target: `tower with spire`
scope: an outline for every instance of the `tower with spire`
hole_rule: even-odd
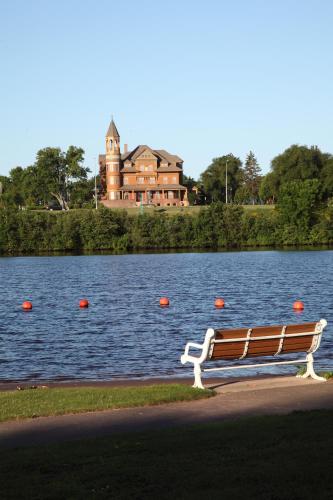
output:
[[[121,186],[121,178],[120,174],[121,164],[120,137],[116,126],[112,117],[109,127],[107,131],[105,140],[106,142],[106,154],[105,158],[106,168],[106,186],[108,195],[108,199],[113,200],[119,199],[119,190]]]
[[[120,147],[120,136],[114,121],[112,118],[105,137],[105,154],[100,154],[99,159],[101,186],[101,201],[105,206],[119,208],[139,206],[143,204],[154,206],[188,206],[186,187],[181,184],[183,172],[183,161],[179,156],[169,153],[165,150],[155,150],[146,145],[139,145],[129,152],[126,143],[122,154]]]

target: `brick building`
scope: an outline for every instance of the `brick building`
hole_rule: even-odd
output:
[[[131,151],[127,151],[127,144],[124,145],[124,152],[121,153],[119,133],[113,119],[109,126],[106,136],[106,154],[99,155],[99,165],[103,195],[101,200],[105,205],[114,207],[129,206],[134,206],[142,204],[152,204],[158,206],[188,206],[187,195],[187,189],[182,185],[183,167],[183,160],[176,155],[171,154],[164,150],[154,150],[146,145],[140,145]]]

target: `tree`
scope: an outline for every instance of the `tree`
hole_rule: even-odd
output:
[[[318,206],[318,200],[320,189],[320,184],[318,179],[312,179],[310,180],[305,180],[291,181],[284,184],[281,188],[277,207],[282,224],[286,227],[292,228],[298,236],[300,236],[307,240],[309,230],[315,221],[316,215],[315,211]]]
[[[26,173],[24,168],[18,166],[10,170],[8,179],[6,183],[4,183],[3,196],[4,204],[8,206],[22,206],[25,204],[26,192]]]
[[[255,155],[251,150],[246,159],[244,169],[244,184],[250,194],[251,202],[254,204],[258,200],[260,179],[261,179],[261,170]]]
[[[95,206],[94,199],[95,182],[95,178],[93,177],[89,179],[78,180],[70,184],[69,189],[69,194],[70,202],[69,204],[71,208],[78,208],[90,206]],[[99,187],[100,185],[99,180],[99,176],[97,176],[97,191],[99,191]]]
[[[276,176],[271,172],[267,174],[261,179],[259,190],[259,195],[260,199],[266,202],[271,204],[275,202],[276,199],[278,194],[278,189]]]
[[[332,156],[326,153],[322,153],[320,149],[316,146],[307,147],[307,146],[292,145],[281,154],[275,157],[271,163],[272,184],[276,185],[276,196],[278,197],[282,185],[288,182],[296,180],[301,180],[320,179],[322,174],[323,168]]]
[[[56,198],[62,209],[68,210],[69,192],[70,185],[73,180],[83,180],[87,179],[88,168],[83,167],[82,164],[84,157],[84,150],[70,145],[66,153],[61,151],[60,148],[45,148],[37,152],[36,161],[34,166],[36,170],[38,185],[43,198],[46,200],[51,196]]]
[[[238,187],[241,185],[243,178],[242,161],[232,154],[229,154],[224,156],[213,159],[211,164],[201,175],[200,181],[202,182],[207,198],[209,202],[225,201],[226,175],[226,169],[227,167],[228,200],[232,200]]]
[[[321,171],[321,182],[322,186],[321,186],[323,198],[325,200],[327,200],[333,197],[333,158],[331,155],[325,162],[325,163]]]
[[[252,195],[247,185],[244,184],[238,188],[235,194],[234,201],[238,204],[243,204],[250,203],[248,202],[252,199]]]
[[[182,184],[187,188],[188,196],[188,200],[190,204],[190,205],[199,204],[200,204],[200,198],[198,194],[199,191],[198,182],[193,178],[184,174],[183,175]]]

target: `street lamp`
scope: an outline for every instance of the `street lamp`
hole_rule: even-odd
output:
[[[94,162],[95,176],[94,188],[95,196],[95,207],[96,211],[98,209],[97,192],[97,182],[96,177],[97,179],[96,166],[96,158],[94,158]]]
[[[227,169],[228,163],[228,159],[226,160],[226,164],[225,181],[225,202],[227,205],[228,201],[228,197],[227,192],[228,186]]]

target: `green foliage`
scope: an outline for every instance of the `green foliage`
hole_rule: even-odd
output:
[[[316,146],[308,147],[306,146],[292,145],[272,160],[271,167],[271,172],[264,177],[260,190],[260,197],[266,201],[279,199],[283,185],[292,181],[318,180],[320,187],[319,193],[321,201],[333,196],[333,159],[332,155],[323,152]]]
[[[89,169],[82,166],[84,155],[83,149],[73,146],[69,146],[67,152],[63,152],[58,148],[45,148],[37,151],[35,164],[26,168],[18,167],[11,170],[9,176],[0,178],[1,187],[0,192],[0,206],[9,207],[40,208],[46,206],[51,199],[56,199],[63,210],[68,208],[69,203],[73,197],[72,203],[77,206],[83,206],[87,201],[92,199],[93,189],[92,180],[88,181],[87,176]]]
[[[211,164],[201,175],[201,180],[208,202],[212,202],[225,201],[226,175],[226,168],[227,170],[228,194],[228,201],[232,200],[238,188],[241,184],[243,179],[242,163],[240,159],[231,154],[227,155],[213,159]]]
[[[278,191],[278,185],[277,178],[272,171],[265,176],[262,178],[259,189],[259,198],[265,202],[268,203],[273,203],[275,202]]]
[[[308,239],[308,235],[311,228],[315,221],[316,216],[315,209],[317,207],[320,188],[320,182],[316,179],[311,180],[297,181],[291,181],[282,185],[277,206],[282,226],[282,243],[290,243],[290,236],[294,242],[297,237],[297,243],[307,243]]]
[[[321,209],[316,208],[319,189],[318,181],[297,181],[284,185],[277,209],[263,210],[246,210],[238,205],[215,203],[191,214],[187,212],[170,214],[166,211],[146,212],[136,215],[129,215],[124,210],[111,210],[106,208],[48,212],[44,211],[19,210],[12,208],[0,209],[0,254],[35,254],[47,252],[75,252],[103,250],[113,252],[123,252],[142,249],[208,249],[239,248],[251,246],[312,245],[333,243],[333,200]]]
[[[254,203],[258,201],[259,193],[259,188],[261,176],[261,170],[256,157],[252,151],[250,151],[246,159],[244,167],[244,186],[249,194],[248,198],[243,200],[243,203],[247,201]]]
[[[34,168],[36,172],[36,178],[39,189],[45,204],[50,197],[55,197],[62,208],[68,208],[70,185],[74,178],[81,181],[86,179],[89,169],[83,167],[82,164],[84,157],[84,152],[82,148],[78,148],[70,145],[66,153],[62,152],[59,148],[46,148],[38,151]]]

